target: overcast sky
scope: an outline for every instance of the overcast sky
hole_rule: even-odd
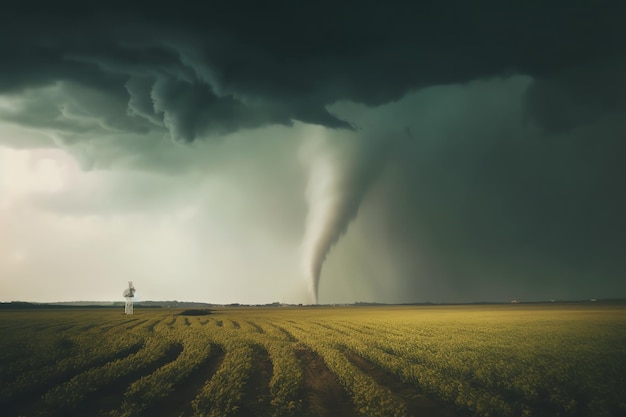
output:
[[[129,279],[135,282],[137,300],[182,300],[220,303],[403,302],[458,302],[626,297],[626,200],[624,196],[626,119],[626,3],[621,1],[432,1],[412,2],[273,2],[239,1],[198,4],[139,2],[124,5],[60,2],[2,10],[0,40],[0,301],[120,300]]]

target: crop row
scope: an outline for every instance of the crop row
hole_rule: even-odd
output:
[[[405,384],[463,412],[479,417],[496,416],[626,416],[626,403],[622,395],[626,388],[625,320],[623,314],[596,312],[590,314],[528,310],[450,309],[371,309],[224,310],[202,317],[172,315],[170,310],[143,312],[133,317],[91,311],[84,315],[56,312],[45,315],[5,315],[0,323],[0,405],[11,415],[41,416],[79,414],[88,415],[89,406],[95,407],[103,393],[116,392],[117,398],[100,411],[115,417],[138,417],[171,414],[200,417],[233,417],[241,414],[280,417],[310,415],[304,365],[295,354],[304,350],[316,353],[350,397],[354,411],[364,416],[409,416],[408,399],[391,389],[389,383],[354,359],[359,357]]]
[[[353,351],[433,395],[479,416],[497,415],[504,416],[536,414],[538,410],[546,415],[588,415],[609,416],[623,413],[626,407],[619,391],[615,389],[615,382],[624,387],[624,378],[617,371],[626,365],[624,354],[619,342],[607,336],[599,339],[591,337],[597,327],[585,322],[576,325],[560,322],[520,328],[506,323],[496,326],[471,324],[471,331],[462,326],[447,326],[446,332],[438,331],[435,323],[414,322],[394,323],[373,319],[358,323],[334,320],[311,323],[319,336]]]
[[[108,362],[102,366],[90,369],[53,388],[44,395],[38,414],[42,417],[53,415],[63,415],[74,414],[76,408],[86,400],[89,396],[129,375],[131,376],[150,368],[154,365],[167,359],[168,353],[176,353],[178,347],[175,343],[161,337],[152,337],[147,340],[140,350],[122,358]]]
[[[311,326],[302,327],[288,322],[284,322],[280,324],[323,358],[327,366],[337,377],[341,383],[352,396],[353,401],[359,413],[366,416],[395,417],[407,416],[404,404],[396,399],[389,390],[381,386],[371,377],[367,375],[349,361],[347,357],[341,352],[335,338],[323,331]]]
[[[77,352],[70,356],[37,368],[26,369],[13,380],[3,380],[0,384],[0,404],[4,404],[19,401],[26,395],[43,391],[56,385],[71,376],[91,368],[104,365],[119,358],[138,351],[144,343],[142,338],[132,333],[127,333],[108,339],[106,344],[90,338],[77,335],[70,338],[78,345]]]
[[[179,329],[175,331],[168,329],[163,329],[159,333],[159,337],[167,336],[167,340],[174,340],[183,345],[183,351],[175,360],[161,367],[154,372],[133,382],[125,393],[121,409],[119,414],[124,417],[128,417],[140,415],[148,410],[159,406],[172,392],[207,360],[215,349],[207,339],[206,335],[200,334],[189,329]]]

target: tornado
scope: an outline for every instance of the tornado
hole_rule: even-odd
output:
[[[308,173],[308,182],[305,195],[308,209],[302,246],[303,252],[303,261],[310,294],[314,304],[318,304],[318,294],[323,265],[332,248],[347,231],[350,224],[357,216],[360,206],[370,187],[379,175],[383,164],[388,146],[382,139],[355,132],[351,132],[347,137],[331,138],[318,131],[319,134],[305,141],[301,150],[301,158]]]

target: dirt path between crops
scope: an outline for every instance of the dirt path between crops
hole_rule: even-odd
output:
[[[305,394],[303,404],[303,416],[308,417],[354,417],[358,416],[350,397],[336,379],[334,375],[327,367],[320,356],[308,349],[304,348],[295,348],[295,354],[301,364],[304,376],[304,390]]]
[[[157,404],[142,414],[146,416],[157,417],[191,417],[194,413],[192,402],[204,386],[213,376],[222,363],[224,356],[224,350],[218,345],[212,345],[210,354],[205,361],[182,382],[174,387],[173,393],[162,401],[164,402]]]
[[[255,357],[253,363],[253,368],[244,390],[240,407],[237,413],[237,417],[262,417],[271,415],[271,404],[272,396],[269,388],[269,384],[273,374],[273,366],[271,362],[267,351],[259,346],[255,346]]]
[[[347,350],[344,353],[351,363],[358,367],[365,373],[374,378],[378,384],[389,388],[394,396],[406,404],[407,415],[417,417],[460,417],[464,416],[450,406],[426,397],[420,389],[409,383],[403,382],[400,377],[380,367],[351,351]]]

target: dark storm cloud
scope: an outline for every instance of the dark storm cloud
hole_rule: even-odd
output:
[[[398,99],[409,90],[430,85],[464,82],[477,78],[502,74],[521,73],[548,80],[571,68],[600,65],[621,53],[626,30],[622,20],[626,10],[624,2],[589,2],[552,1],[498,2],[434,1],[394,4],[375,2],[303,3],[293,2],[262,3],[242,1],[187,5],[167,3],[97,4],[58,2],[26,7],[20,4],[4,11],[2,19],[3,35],[0,41],[0,92],[18,92],[64,80],[124,97],[129,115],[141,117],[168,131],[175,140],[190,141],[199,136],[276,123],[289,124],[294,120],[334,127],[349,127],[349,123],[329,114],[325,107],[341,99],[375,105]],[[540,111],[532,113],[549,125],[556,123]],[[541,92],[532,95],[528,103],[542,105]],[[584,82],[597,74],[592,71],[578,80]]]
[[[626,245],[625,197],[622,184],[626,174],[622,160],[626,150],[626,112],[617,108],[585,119],[576,119],[558,131],[539,129],[527,120],[524,99],[532,80],[525,76],[459,85],[434,87],[407,95],[403,100],[373,110],[353,105],[335,106],[339,113],[369,128],[373,126],[391,131],[398,126],[408,126],[411,133],[391,151],[384,176],[376,183],[362,205],[363,216],[358,218],[354,227],[360,228],[362,242],[352,243],[356,248],[368,246],[373,254],[384,253],[395,270],[390,278],[384,262],[361,272],[362,276],[373,275],[372,279],[396,284],[385,289],[390,301],[455,301],[524,299],[535,300],[624,296],[626,289],[623,251]],[[342,272],[330,256],[327,278],[342,279]],[[596,102],[582,100],[569,106],[595,106]],[[323,299],[333,295],[322,290]]]
[[[626,38],[626,1],[443,1],[412,2],[276,2],[228,1],[189,5],[170,3],[99,4],[55,2],[4,11],[0,19],[0,99],[10,98],[0,109],[0,119],[52,132],[75,150],[98,148],[102,160],[113,160],[126,154],[137,167],[159,165],[160,171],[190,164],[187,154],[173,152],[168,139],[185,142],[270,125],[298,126],[302,122],[338,129],[328,134],[329,142],[358,137],[355,150],[331,164],[333,179],[320,195],[330,201],[310,235],[314,237],[311,273],[317,276],[327,255],[360,212],[373,213],[383,226],[371,240],[374,254],[388,253],[399,278],[395,300],[412,301],[423,294],[425,279],[441,289],[441,297],[464,293],[465,301],[487,297],[544,296],[535,288],[554,288],[571,297],[585,296],[593,289],[607,295],[624,292],[622,250],[626,246],[622,214],[626,209],[621,181],[626,176],[620,156],[625,154]],[[308,214],[323,199],[312,196]],[[194,156],[195,164],[205,164],[204,156]],[[317,181],[311,170],[309,184]]]
[[[577,126],[596,123],[608,115],[623,113],[626,109],[626,53],[608,60],[564,69],[536,81],[528,91],[525,97],[528,111],[528,116],[549,132],[557,133],[569,131]]]

